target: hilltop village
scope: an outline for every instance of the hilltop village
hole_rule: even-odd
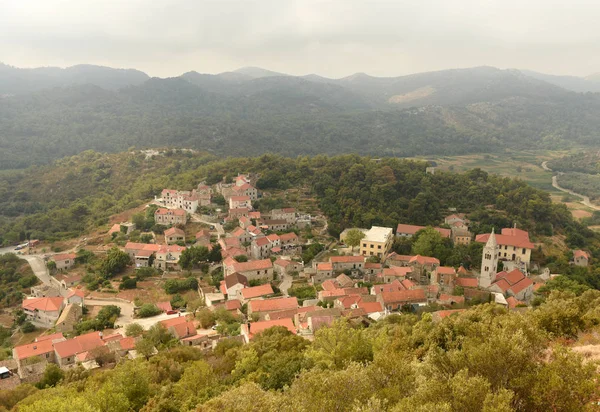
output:
[[[153,201],[113,224],[94,239],[84,239],[69,250],[58,253],[42,252],[43,245],[31,240],[19,251],[34,262],[44,262],[35,272],[43,284],[31,287],[31,295],[22,302],[22,317],[40,333],[33,342],[13,348],[13,359],[2,363],[7,379],[0,380],[3,384],[38,381],[49,363],[67,369],[79,364],[90,370],[122,358],[151,357],[158,350],[141,337],[141,330],[161,330],[183,345],[209,351],[226,338],[248,343],[260,333],[277,325],[311,341],[317,331],[341,318],[366,326],[393,314],[430,312],[435,322],[478,304],[492,302],[513,311],[527,310],[537,290],[554,276],[531,260],[537,245],[530,240],[529,233],[516,227],[496,227],[489,233],[473,234],[471,221],[459,210],[450,210],[438,227],[425,227],[399,221],[396,227],[346,228],[335,240],[328,235],[326,219],[313,208],[306,210],[292,202],[265,210],[271,193],[256,190],[257,175],[241,174],[228,182],[224,179],[213,186],[200,182],[194,189],[166,188]],[[436,255],[398,254],[396,246],[416,239],[473,247],[478,251],[477,263],[443,267]],[[85,268],[95,264],[118,275],[107,280],[92,277]],[[586,251],[575,250],[571,264],[587,267],[590,257]]]

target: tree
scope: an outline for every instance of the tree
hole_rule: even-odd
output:
[[[449,254],[451,249],[450,244],[442,237],[440,233],[431,227],[428,227],[420,231],[416,234],[412,244],[412,253],[416,255],[429,256],[437,257],[441,261],[445,261]]]
[[[156,349],[153,343],[153,342],[146,338],[143,338],[136,342],[135,348],[138,353],[143,356],[148,360],[154,353]]]
[[[365,233],[362,231],[358,229],[352,229],[348,231],[346,235],[345,242],[347,245],[352,247],[352,249],[360,245],[361,240],[365,237]]]
[[[222,249],[220,244],[216,244],[215,246],[214,244],[212,249],[209,253],[208,260],[211,262],[219,262],[222,260],[221,249]]]
[[[31,322],[27,321],[21,325],[21,331],[24,333],[30,333],[36,330],[36,328]]]
[[[137,337],[142,335],[144,331],[143,327],[140,325],[136,323],[131,323],[126,326],[125,331],[126,329],[126,336],[131,337]]]
[[[196,318],[199,320],[201,328],[206,329],[211,327],[215,325],[215,316],[213,312],[209,309],[207,308],[203,308],[196,314]]]
[[[107,254],[104,258],[101,265],[101,272],[107,277],[111,277],[119,273],[125,269],[125,267],[131,263],[131,260],[128,254],[115,247],[111,248]]]
[[[179,264],[183,269],[190,270],[198,265],[199,263],[209,261],[209,251],[207,247],[203,246],[193,246],[183,251],[180,257]]]
[[[233,259],[240,263],[242,262],[246,262],[248,261],[248,257],[245,255],[236,255],[238,256],[234,256]]]
[[[35,386],[39,389],[56,386],[64,377],[64,373],[62,369],[58,365],[51,363],[47,364],[47,365],[41,380]]]
[[[162,313],[161,309],[159,309],[156,305],[149,303],[147,303],[142,305],[139,309],[137,313],[140,318],[144,318],[158,315],[158,314]]]
[[[48,268],[50,272],[55,272],[57,269],[56,263],[53,261],[51,260],[47,262],[47,268]]]

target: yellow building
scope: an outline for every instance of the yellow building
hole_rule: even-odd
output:
[[[364,256],[375,256],[383,258],[391,248],[393,243],[393,233],[392,228],[373,226],[371,229],[365,232],[365,236],[361,241],[360,250],[360,254]]]

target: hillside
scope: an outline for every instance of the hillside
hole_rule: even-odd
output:
[[[117,69],[106,67],[82,64],[66,68],[46,67],[29,69],[17,68],[0,63],[0,95],[22,94],[39,91],[44,89],[84,84],[91,84],[108,89],[118,89],[130,85],[141,84],[149,78],[145,73],[132,69]]]
[[[502,151],[506,147],[530,149],[552,149],[598,144],[600,125],[600,95],[575,93],[525,75],[518,71],[481,67],[427,73],[391,78],[379,78],[359,74],[336,80],[312,76],[297,77],[268,75],[252,76],[241,71],[211,75],[189,72],[180,77],[164,79],[154,78],[116,90],[104,84],[71,84],[0,99],[0,169],[11,169],[46,163],[87,150],[118,152],[132,147],[145,148],[161,146],[184,147],[208,151],[216,155],[258,155],[269,152],[290,156],[323,154],[356,153],[378,156],[404,156]]]

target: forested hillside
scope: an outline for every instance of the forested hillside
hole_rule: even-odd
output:
[[[579,336],[593,336],[599,322],[597,307],[600,303],[600,291],[580,292],[577,298],[572,292],[553,292],[541,306],[525,312],[508,312],[498,305],[486,304],[438,321],[430,313],[419,316],[409,314],[393,315],[366,328],[341,319],[329,327],[319,328],[312,343],[282,327],[275,327],[258,334],[247,346],[232,340],[222,340],[211,354],[204,354],[193,347],[180,346],[164,328],[153,327],[145,337],[162,352],[150,359],[127,360],[110,370],[87,372],[81,367],[63,371],[51,364],[38,388],[25,384],[11,391],[0,391],[0,407],[26,412],[78,410],[107,412],[134,411],[158,412],[193,411],[278,411],[429,412],[592,411],[599,395],[597,365],[563,345]]]
[[[125,151],[132,146],[139,148],[165,146],[194,148],[225,156],[259,155],[268,152],[289,156],[304,155],[354,153],[378,156],[410,156],[428,154],[454,154],[501,151],[508,146],[515,148],[557,148],[598,144],[600,96],[595,94],[578,94],[524,75],[518,71],[483,68],[451,70],[392,78],[375,78],[360,74],[337,80],[308,76],[259,76],[255,78],[241,71],[211,75],[189,72],[175,79],[123,80],[127,86],[117,89],[100,81],[79,82],[75,80],[62,86],[0,98],[0,169],[11,169],[46,163],[90,149],[111,152]]]
[[[220,160],[208,154],[168,151],[166,155],[145,159],[144,153],[134,152],[109,155],[90,152],[61,160],[50,166],[34,167],[21,172],[5,172],[0,184],[0,208],[4,217],[0,227],[4,243],[13,243],[29,238],[55,239],[76,236],[99,225],[106,224],[109,216],[139,205],[151,199],[167,186],[189,191],[203,180],[212,185],[226,176],[231,177],[243,172],[258,173],[261,177],[256,184],[260,190],[272,190],[305,187],[316,196],[322,210],[328,217],[330,234],[336,235],[345,228],[356,226],[384,225],[394,227],[399,223],[438,225],[450,208],[473,214],[481,225],[478,230],[487,231],[493,227],[509,227],[515,223],[537,235],[565,234],[573,246],[588,243],[595,239],[593,232],[574,222],[569,211],[562,205],[553,204],[548,194],[517,180],[490,175],[478,169],[463,174],[453,173],[425,174],[426,163],[389,158],[375,159],[353,155],[330,157],[323,156],[291,158],[269,155],[253,158],[234,158]]]

